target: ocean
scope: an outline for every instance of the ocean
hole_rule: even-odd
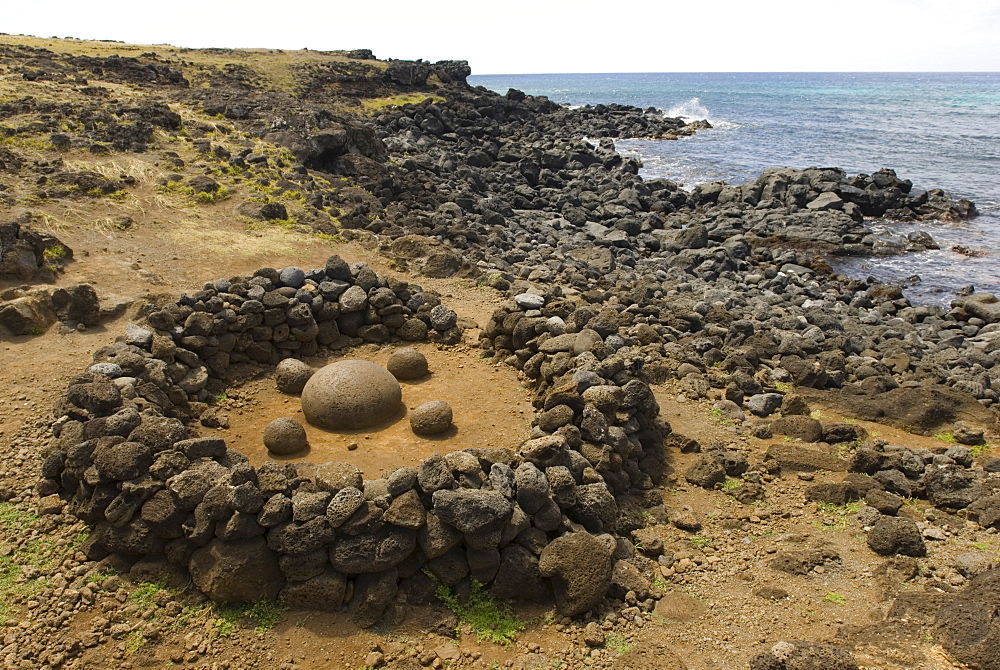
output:
[[[858,258],[837,261],[836,269],[849,275],[909,283],[906,294],[913,302],[946,304],[967,286],[1000,295],[1000,73],[634,73],[614,74],[482,75],[469,77],[469,82],[504,94],[509,87],[571,105],[617,103],[661,109],[667,116],[709,120],[714,127],[678,141],[620,140],[617,149],[641,158],[644,178],[666,177],[691,188],[701,183],[720,180],[735,184],[755,179],[767,167],[840,167],[852,174],[888,167],[914,183],[914,190],[940,188],[976,203],[980,217],[961,223],[925,222],[904,224],[874,221],[874,227],[890,237],[919,229],[929,231],[942,249],[894,257]],[[951,249],[961,245],[980,255],[972,258]],[[916,274],[920,281],[906,281]]]

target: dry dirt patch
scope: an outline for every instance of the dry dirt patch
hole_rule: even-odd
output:
[[[515,371],[508,366],[494,365],[480,357],[478,350],[466,347],[440,348],[432,344],[422,343],[415,346],[428,360],[431,373],[420,379],[402,382],[403,408],[389,420],[371,429],[344,431],[331,431],[309,425],[304,418],[299,397],[283,394],[276,389],[273,378],[258,379],[228,391],[221,405],[229,410],[230,429],[205,430],[209,434],[223,436],[229,445],[247,455],[256,467],[269,460],[308,461],[318,463],[333,461],[349,462],[359,467],[367,478],[377,478],[387,467],[414,466],[429,455],[477,447],[514,447],[528,436],[533,411],[528,393],[518,382]],[[293,417],[305,426],[310,446],[307,451],[289,456],[270,455],[262,444],[264,426],[277,417]],[[410,430],[408,411],[431,400],[444,400],[451,405],[454,415],[454,427],[440,436],[418,436]],[[395,347],[366,346],[354,350],[343,356],[308,361],[316,368],[343,358],[365,359],[384,366]]]

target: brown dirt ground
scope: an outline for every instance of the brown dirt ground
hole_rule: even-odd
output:
[[[446,348],[422,342],[414,347],[426,356],[431,372],[423,378],[401,382],[403,401],[398,414],[370,430],[332,431],[312,426],[305,420],[298,397],[280,393],[270,377],[253,381],[227,391],[228,399],[220,402],[229,418],[230,430],[204,430],[204,434],[215,434],[225,438],[230,445],[247,455],[255,465],[271,460],[309,461],[319,463],[336,460],[352,463],[361,469],[366,478],[376,478],[389,467],[414,466],[431,454],[475,447],[515,447],[527,437],[534,412],[526,389],[519,385],[515,371],[507,366],[492,364],[480,356],[481,351],[464,346]],[[262,441],[263,430],[269,422],[278,417],[294,417],[305,427],[310,447],[304,452],[283,457],[269,454]],[[454,426],[440,436],[418,436],[410,430],[407,414],[422,403],[443,399],[453,408]],[[384,366],[394,348],[369,345],[347,352],[343,357],[310,361],[317,369],[325,364],[349,358],[368,360]]]

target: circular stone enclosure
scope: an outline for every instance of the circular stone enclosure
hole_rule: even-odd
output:
[[[302,391],[301,402],[303,413],[309,424],[333,430],[348,430],[372,427],[386,420],[399,410],[402,397],[400,385],[388,370],[372,362],[361,360],[344,360],[329,364],[312,375]]]

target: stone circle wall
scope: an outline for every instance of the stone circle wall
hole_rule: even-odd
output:
[[[651,490],[663,469],[663,438],[669,431],[641,371],[641,358],[611,348],[590,328],[570,336],[558,323],[573,310],[568,304],[535,296],[511,303],[492,318],[483,344],[495,354],[506,352],[536,385],[538,413],[532,438],[511,448],[472,449],[430,456],[417,467],[398,467],[367,481],[353,464],[268,463],[256,468],[218,437],[191,437],[190,422],[212,416],[210,383],[225,382],[230,365],[251,362],[273,365],[285,358],[312,355],[324,348],[375,342],[428,340],[454,344],[462,338],[454,313],[428,292],[334,257],[319,271],[259,269],[253,276],[217,281],[165,307],[148,306],[144,326],[130,325],[123,340],[95,352],[95,365],[73,380],[55,408],[55,445],[45,456],[39,493],[68,499],[68,510],[93,527],[84,549],[93,560],[106,559],[147,579],[188,580],[217,602],[280,598],[291,607],[338,611],[346,605],[359,625],[371,625],[395,607],[432,600],[436,580],[453,587],[474,578],[504,599],[555,600],[561,614],[573,616],[597,606],[611,585],[613,561],[632,555],[627,533],[642,525],[641,506],[659,504]]]

